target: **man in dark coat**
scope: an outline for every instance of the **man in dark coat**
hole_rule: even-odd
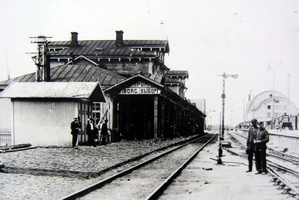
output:
[[[74,148],[78,148],[76,147],[77,139],[78,135],[81,128],[81,124],[79,119],[78,118],[74,118],[74,120],[71,124],[71,128],[72,140],[72,147]]]
[[[92,119],[88,119],[86,127],[86,131],[88,136],[89,145],[91,145],[95,147],[96,147],[95,139],[96,137],[96,127],[95,127]]]
[[[107,124],[108,120],[106,119],[102,126],[101,133],[102,142],[101,140],[102,144],[102,145],[106,145],[107,141],[107,137],[108,133]]]
[[[248,132],[247,143],[247,147],[246,152],[248,155],[248,170],[245,172],[251,172],[252,170],[253,160],[253,156],[255,151],[254,140],[256,140],[258,130],[257,121],[256,119],[252,119],[251,122],[252,126],[250,128]]]
[[[266,151],[267,147],[266,144],[269,140],[269,134],[267,130],[260,124],[260,127],[258,133],[257,131],[257,136],[255,141],[254,139],[255,149],[255,159],[257,171],[258,171],[257,174],[267,174],[266,157]]]

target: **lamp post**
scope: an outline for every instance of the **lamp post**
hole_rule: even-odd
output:
[[[275,100],[276,102],[274,94],[272,95],[273,94],[268,95],[270,96],[270,100],[272,101],[272,114],[271,125],[271,129],[274,129],[275,125],[275,109],[274,111],[275,107]],[[274,93],[275,93],[274,89],[273,92]]]
[[[212,112],[215,112],[215,110],[209,110],[210,122],[210,127],[212,130]]]
[[[225,131],[224,123],[225,119],[224,121],[225,111],[225,97],[226,99],[225,90],[225,79],[229,77],[234,77],[232,78],[236,79],[238,78],[238,74],[226,74],[225,72],[221,75],[223,78],[223,92],[221,96],[222,100],[222,120],[221,127],[222,125],[221,130],[221,137],[219,132],[219,141],[218,158],[217,163],[220,164],[222,164],[221,158],[222,156],[222,149],[221,140],[223,139],[224,135],[224,129]]]
[[[233,110],[231,110],[230,117],[230,128],[233,128],[233,119],[232,114],[233,116]]]
[[[270,64],[268,68],[268,69],[272,69],[273,75],[272,81],[273,89],[273,94],[270,94],[270,99],[272,99],[272,118],[270,122],[271,128],[272,129],[274,129],[275,115],[275,110],[274,112],[275,106],[275,72],[274,68],[271,68]]]

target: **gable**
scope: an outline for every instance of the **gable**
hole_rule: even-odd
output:
[[[153,84],[147,83],[146,81],[140,80],[136,80],[138,81],[134,82],[130,85],[125,87],[126,88],[121,89],[119,94],[124,95],[143,95],[156,94],[160,94],[162,90]]]
[[[135,76],[127,79],[105,90],[106,93],[117,93],[121,95],[144,95],[161,94],[161,93],[164,88],[164,86],[152,80],[141,75],[137,75]]]
[[[82,55],[81,55],[77,57],[71,61],[70,61],[64,65],[76,64],[79,65],[91,65],[98,66],[98,64],[90,59]]]

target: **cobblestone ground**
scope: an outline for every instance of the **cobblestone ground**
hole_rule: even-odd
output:
[[[29,150],[5,153],[0,153],[0,161],[7,167],[54,170],[67,170],[79,172],[98,172],[105,169],[127,160],[150,152],[154,150],[174,144],[189,138],[174,138],[176,139],[160,140],[156,141],[152,140],[130,141],[124,140],[117,143],[112,143],[105,146],[90,147],[88,146],[80,146],[79,149],[67,148],[38,148]],[[97,181],[97,178],[87,179],[73,178],[58,176],[38,176],[26,174],[20,174],[0,173],[0,199],[58,199],[79,189],[84,185],[91,184]]]

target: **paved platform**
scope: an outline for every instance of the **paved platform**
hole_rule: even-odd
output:
[[[184,170],[179,178],[174,181],[178,183],[182,182],[185,184],[174,184],[169,187],[174,192],[167,192],[162,199],[191,199],[226,200],[272,200],[295,199],[286,194],[281,194],[282,190],[277,190],[278,186],[273,186],[273,182],[271,182],[272,177],[269,175],[256,175],[254,171],[246,174],[247,168],[247,159],[232,154],[224,150],[222,160],[223,164],[217,164],[218,146],[217,144],[213,144],[200,153],[198,157]],[[235,147],[233,143],[231,150],[241,151],[239,147]]]
[[[294,131],[288,130],[281,130],[283,131],[277,130],[269,130],[270,135],[270,139],[269,144],[273,149],[278,150],[287,150],[287,153],[297,156],[299,156],[299,130],[292,130]]]

